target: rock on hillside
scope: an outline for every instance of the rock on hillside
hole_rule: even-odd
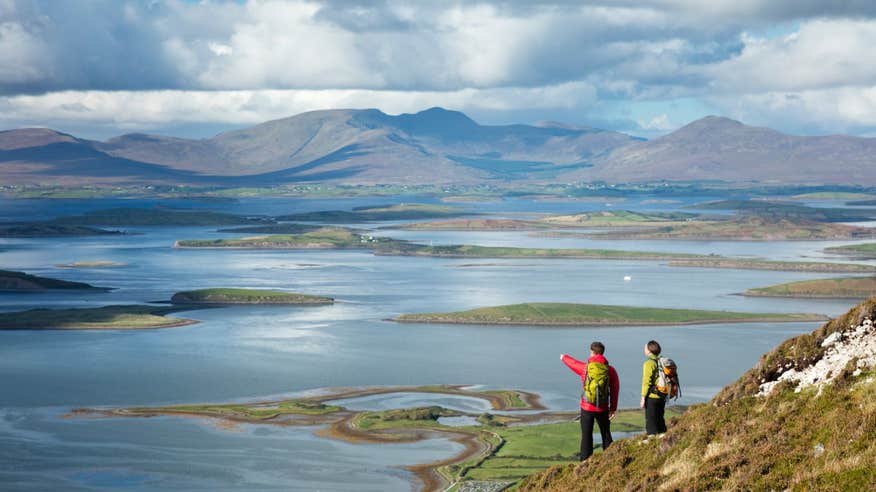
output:
[[[875,296],[811,333],[789,339],[767,354],[736,382],[724,388],[710,403],[694,406],[672,423],[664,436],[645,439],[641,436],[615,442],[607,451],[583,463],[551,468],[526,479],[519,491],[710,490],[874,490],[876,485],[876,331],[871,320],[876,319],[876,300]]]

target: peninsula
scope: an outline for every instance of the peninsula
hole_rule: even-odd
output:
[[[760,288],[750,289],[744,292],[744,296],[761,297],[819,298],[854,299],[865,299],[876,295],[876,277],[854,277],[823,279],[793,282]]]
[[[389,320],[405,323],[469,324],[486,325],[567,326],[628,326],[758,322],[785,322],[822,321],[828,318],[821,315],[813,314],[742,313],[738,312],[653,308],[607,305],[560,303],[526,303],[519,304],[480,308],[466,311],[443,313],[405,314]]]
[[[468,245],[448,245],[432,246],[397,241],[384,244],[374,250],[374,254],[392,256],[415,256],[457,258],[553,258],[586,259],[641,260],[665,260],[706,258],[705,256],[689,254],[599,249],[562,249],[540,248],[497,247]]]
[[[24,311],[0,313],[0,330],[127,330],[150,329],[178,327],[198,323],[190,319],[166,317],[167,315],[187,308],[144,305],[113,305],[95,308],[55,309],[35,309]]]
[[[285,234],[257,236],[233,239],[197,240],[180,240],[175,242],[174,247],[179,248],[221,248],[244,249],[372,249],[380,244],[395,242],[395,240],[356,233],[348,229],[333,227],[323,227],[313,231],[296,234]]]
[[[824,253],[843,255],[852,257],[858,260],[876,259],[876,243],[865,243],[855,245],[841,246],[825,248]]]
[[[0,291],[33,291],[56,290],[81,290],[108,291],[108,288],[98,287],[86,283],[69,281],[51,278],[32,275],[23,272],[17,271],[0,270]]]
[[[218,305],[252,304],[261,305],[321,305],[334,303],[334,298],[271,290],[266,290],[231,288],[212,288],[174,293],[171,299],[171,303],[185,305],[197,304]]]
[[[210,211],[176,210],[160,208],[113,208],[87,212],[80,215],[59,217],[51,221],[52,224],[82,226],[86,225],[109,226],[184,226],[188,225],[197,226],[256,224],[272,223],[273,219],[265,217],[248,217]]]
[[[654,240],[703,240],[742,241],[776,241],[833,240],[876,238],[876,229],[871,228],[799,219],[773,218],[747,215],[727,220],[701,221],[694,220],[657,227],[650,227],[632,231],[618,231],[603,233],[594,233],[586,236],[595,239]]]
[[[62,237],[94,236],[117,235],[121,235],[126,233],[114,230],[109,230],[86,226],[68,225],[50,223],[36,222],[34,223],[23,223],[0,226],[0,237],[19,238]]]

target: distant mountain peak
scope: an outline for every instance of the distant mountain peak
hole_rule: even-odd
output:
[[[74,143],[80,140],[71,135],[47,128],[23,128],[3,131],[0,131],[0,150],[10,150],[41,146],[59,143]]]

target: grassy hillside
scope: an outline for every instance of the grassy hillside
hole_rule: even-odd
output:
[[[233,288],[211,288],[175,293],[170,300],[175,304],[300,304],[333,304],[333,298],[270,290],[245,289]]]
[[[857,278],[844,278],[822,279],[794,282],[747,290],[743,295],[750,296],[773,297],[831,298],[841,298],[864,299],[876,295],[876,277],[859,277]]]
[[[817,208],[793,203],[758,200],[723,200],[693,205],[689,208],[705,210],[735,210],[747,214],[776,218],[831,222],[845,222],[870,220],[876,216],[876,209]]]
[[[617,442],[605,452],[583,463],[554,467],[526,479],[518,490],[525,491],[706,490],[807,490],[832,491],[873,490],[876,486],[876,373],[873,366],[876,361],[876,331],[860,326],[865,318],[876,318],[876,298],[872,298],[811,333],[789,339],[767,354],[736,382],[726,387],[709,403],[695,406],[670,423],[668,432],[661,438],[644,439],[637,437]],[[761,395],[763,385],[770,385],[787,375],[830,365],[834,358],[837,337],[854,341],[852,346],[863,352],[849,360],[839,358],[831,370],[814,384],[783,382]]]
[[[605,305],[558,303],[527,303],[520,304],[480,308],[462,312],[440,313],[406,314],[393,319],[399,322],[477,324],[506,324],[563,326],[610,325],[648,325],[762,321],[807,321],[825,319],[818,315],[802,314],[746,313],[721,311],[651,308]]]
[[[694,218],[697,214],[679,213],[649,213],[620,210],[618,211],[602,211],[568,215],[551,216],[541,219],[542,222],[558,226],[591,227],[617,227],[640,226],[681,222]]]

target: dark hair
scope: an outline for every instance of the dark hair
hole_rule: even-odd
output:
[[[647,343],[647,347],[648,351],[654,355],[660,355],[661,351],[661,347],[659,343],[656,341],[652,340]]]
[[[604,345],[601,342],[597,341],[593,341],[590,346],[590,350],[596,354],[600,355],[604,354],[605,349]]]

